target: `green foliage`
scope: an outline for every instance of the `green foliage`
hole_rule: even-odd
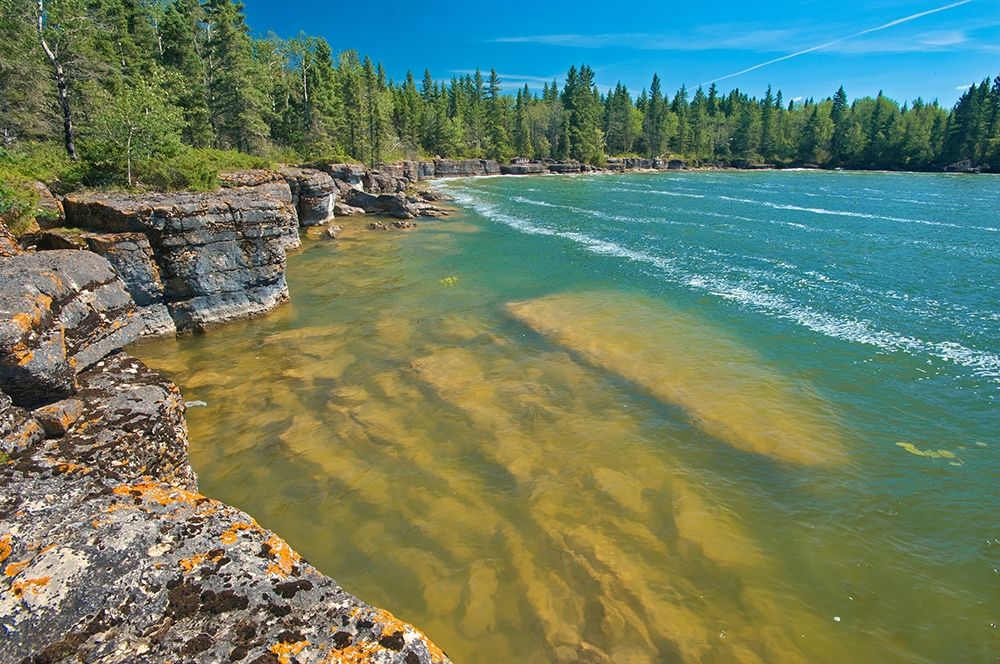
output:
[[[139,180],[149,188],[157,190],[214,190],[219,186],[218,178],[219,172],[248,169],[276,167],[276,163],[264,157],[255,156],[233,150],[220,150],[212,148],[186,148],[170,158],[147,163],[139,174]]]
[[[737,89],[721,94],[716,86],[667,94],[658,75],[636,97],[620,84],[602,95],[590,66],[571,67],[562,86],[554,80],[538,94],[526,87],[506,94],[494,69],[485,77],[479,70],[437,82],[428,70],[393,83],[377,61],[350,50],[337,53],[325,39],[302,35],[287,39],[275,36],[255,37],[247,26],[242,4],[233,0],[43,0],[42,30],[34,20],[38,0],[0,0],[0,41],[5,47],[0,63],[0,147],[63,143],[73,153],[77,136],[85,163],[74,170],[55,163],[33,169],[39,178],[64,189],[82,181],[90,186],[123,183],[154,188],[215,187],[216,156],[235,150],[275,162],[328,160],[361,162],[374,167],[384,161],[424,157],[569,158],[600,165],[608,154],[680,157],[699,162],[753,161],[786,165],[806,163],[829,167],[927,170],[968,158],[977,166],[1000,168],[1000,78],[971,86],[951,111],[921,100],[902,106],[882,95],[850,101],[842,87],[830,99],[785,102],[780,90],[767,89],[760,99]]]
[[[101,173],[101,180],[115,182],[123,180],[129,187],[133,186],[135,173],[140,172],[146,164],[154,160],[169,159],[180,151],[183,120],[179,109],[168,103],[161,76],[136,78],[132,83],[122,86],[113,94],[101,91],[94,95],[100,104],[93,116],[83,143],[83,153],[95,171]]]

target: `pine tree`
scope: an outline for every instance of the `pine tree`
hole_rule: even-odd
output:
[[[502,95],[500,79],[495,69],[491,69],[487,90],[487,104],[486,113],[487,137],[486,156],[492,159],[501,160],[509,158],[512,150],[507,126],[508,122],[507,103],[508,98]]]
[[[198,50],[199,46],[203,47],[197,26],[203,19],[203,11],[198,0],[175,0],[167,5],[159,24],[160,59],[168,73],[165,86],[179,108],[183,119],[182,137],[186,143],[200,147],[210,145],[214,139],[209,114],[205,64]]]
[[[208,0],[205,9],[210,32],[207,47],[211,55],[210,100],[211,121],[215,129],[216,143],[219,147],[230,147],[249,152],[263,149],[269,129],[264,117],[268,107],[268,99],[262,85],[264,79],[254,59],[254,47],[240,7],[231,0]]]

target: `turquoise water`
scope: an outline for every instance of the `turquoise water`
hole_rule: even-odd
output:
[[[463,212],[410,233],[352,233],[337,242],[310,241],[288,263],[292,303],[271,316],[201,336],[139,347],[138,354],[175,377],[187,397],[210,405],[189,410],[193,457],[204,491],[248,510],[348,589],[421,627],[457,661],[954,662],[1000,661],[1000,407],[1000,178],[809,172],[696,172],[608,176],[487,178],[442,182]]]

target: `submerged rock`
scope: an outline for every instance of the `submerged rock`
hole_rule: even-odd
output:
[[[135,338],[131,298],[105,258],[88,251],[53,251],[0,258],[0,379],[0,567],[1,661],[236,661],[259,662],[372,661],[403,664],[444,663],[448,658],[415,628],[356,598],[303,560],[286,542],[241,511],[201,495],[188,459],[184,401],[176,385],[118,349]],[[173,221],[152,213],[143,219],[162,233]]]

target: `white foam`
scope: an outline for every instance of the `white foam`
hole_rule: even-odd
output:
[[[502,212],[495,206],[465,193],[455,192],[455,198],[459,203],[468,205],[487,218],[528,234],[559,237],[576,243],[594,254],[621,258],[654,267],[669,281],[683,284],[793,322],[808,329],[833,338],[873,346],[887,352],[903,352],[934,357],[971,369],[975,374],[1000,381],[1000,355],[967,347],[955,341],[931,341],[880,329],[872,322],[858,318],[849,318],[820,311],[767,290],[766,286],[755,283],[734,282],[713,273],[707,274],[692,273],[678,266],[675,260],[574,231],[564,231],[536,224]]]

